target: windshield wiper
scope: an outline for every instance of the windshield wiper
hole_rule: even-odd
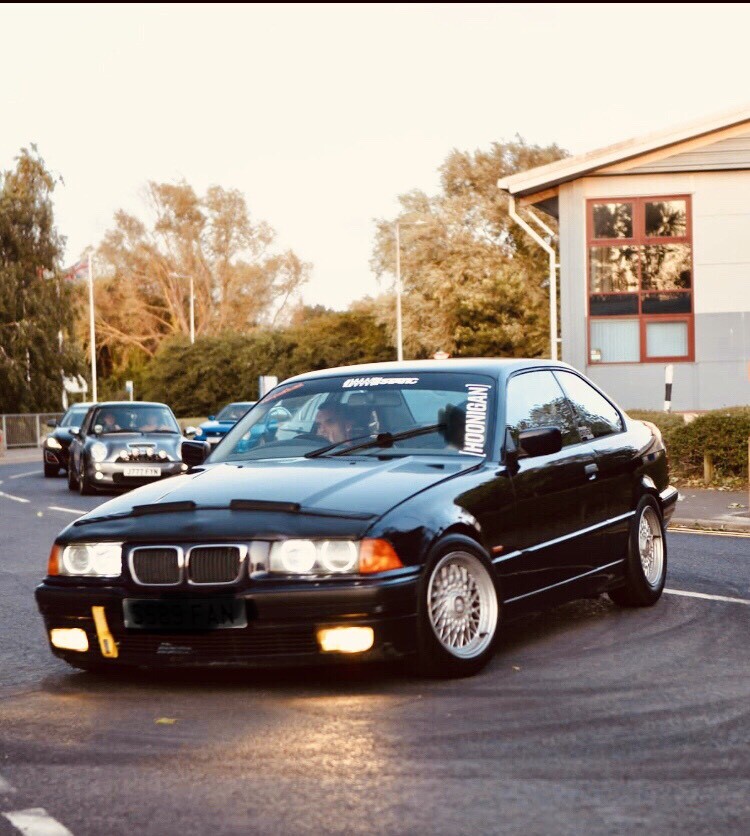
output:
[[[373,440],[372,436],[367,436],[370,440],[360,444],[355,444],[340,451],[330,454],[334,456],[346,455],[356,451],[378,447],[391,447],[397,441],[404,440],[414,437],[430,434],[445,428],[446,424],[439,423],[393,433],[386,432],[378,434]],[[305,455],[310,458],[324,454],[346,442],[360,440],[356,438],[352,438],[333,444]]]
[[[149,434],[177,434],[181,431],[175,430],[143,430],[142,432]]]
[[[309,458],[314,458],[323,455],[341,445],[346,443],[360,441],[364,439],[372,439],[372,434],[368,434],[368,435],[344,439],[342,441],[334,442],[325,446],[304,454],[304,457]]]
[[[141,430],[129,428],[120,428],[122,429],[107,430],[103,430],[101,434],[103,435],[108,434],[128,433],[133,434],[142,434]]]

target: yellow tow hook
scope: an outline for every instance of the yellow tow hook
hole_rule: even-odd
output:
[[[101,653],[104,658],[118,658],[118,648],[110,631],[107,622],[105,614],[105,610],[103,606],[92,606],[92,613],[96,628],[97,636]]]

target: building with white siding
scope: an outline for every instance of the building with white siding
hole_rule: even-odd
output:
[[[581,369],[628,408],[659,408],[663,405],[665,364],[674,364],[673,409],[700,410],[750,403],[750,107],[745,109],[556,162],[501,180],[498,186],[514,198],[517,206],[538,208],[559,219],[560,308],[562,359]]]

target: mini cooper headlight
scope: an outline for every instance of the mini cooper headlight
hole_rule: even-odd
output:
[[[62,446],[58,440],[53,436],[49,436],[46,440],[46,444],[48,448],[53,449],[62,449]]]
[[[57,572],[50,571],[50,574],[55,574],[73,576],[103,577],[117,577],[121,575],[122,567],[122,543],[77,543],[66,546],[62,551],[61,558],[56,561]],[[51,570],[53,564],[50,560]]]
[[[108,453],[106,445],[101,442],[95,442],[92,446],[90,450],[91,455],[92,459],[96,462],[100,462],[104,461]]]
[[[404,566],[392,546],[384,540],[366,540],[362,541],[340,540],[322,540],[318,541],[297,539],[292,539],[274,543],[271,547],[269,565],[270,571],[274,573],[301,575],[366,574],[400,568]]]

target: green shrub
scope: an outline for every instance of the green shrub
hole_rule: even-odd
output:
[[[729,477],[735,477],[748,480],[748,439],[750,435],[750,407],[738,407],[729,409],[717,410],[702,414],[675,432],[670,437],[668,450],[673,467],[679,466],[679,471],[687,477],[699,477],[703,475],[703,466],[704,454],[710,454],[713,458],[717,480]]]
[[[702,482],[704,455],[708,454],[713,457],[715,475],[713,485],[736,487],[748,481],[748,439],[750,435],[750,407],[732,407],[703,413],[686,425],[681,415],[654,411],[634,410],[628,412],[631,418],[650,421],[658,426],[663,435],[669,458],[671,476],[679,481]]]

